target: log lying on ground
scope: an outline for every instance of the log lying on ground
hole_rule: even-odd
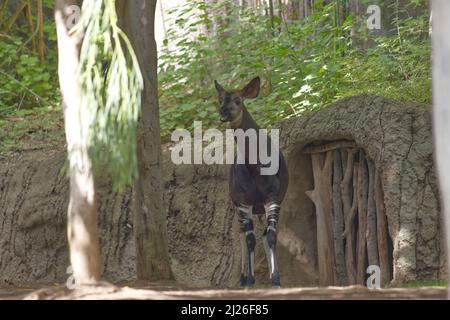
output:
[[[323,144],[317,145],[309,145],[303,148],[303,152],[307,154],[320,153],[322,153],[334,150],[345,148],[355,148],[357,144],[353,141],[343,140],[337,140],[339,141],[334,141]]]

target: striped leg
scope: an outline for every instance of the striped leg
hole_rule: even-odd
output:
[[[270,278],[274,287],[280,287],[280,278],[278,270],[276,255],[277,229],[277,225],[279,217],[280,207],[278,203],[274,202],[270,202],[264,205],[267,223],[267,226],[263,236],[263,242],[269,269]]]
[[[241,286],[252,285],[255,283],[254,272],[254,253],[255,245],[256,241],[254,233],[254,228],[252,218],[252,206],[241,205],[238,207],[239,213],[240,231],[241,253]]]

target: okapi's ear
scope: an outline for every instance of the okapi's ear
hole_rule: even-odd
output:
[[[217,80],[214,80],[215,87],[216,89],[219,94],[219,95],[223,95],[223,94],[225,91],[223,87],[219,84]]]
[[[258,96],[260,89],[260,77],[257,77],[253,79],[241,90],[241,94],[243,98],[255,98]]]

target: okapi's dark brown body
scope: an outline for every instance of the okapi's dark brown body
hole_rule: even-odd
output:
[[[260,169],[257,164],[233,164],[230,170],[229,179],[229,190],[232,201],[237,206],[244,203],[253,207],[253,213],[260,215],[265,213],[264,207],[264,203],[275,201],[281,204],[284,198],[288,185],[288,173],[283,154],[280,151],[279,160],[279,169],[277,175],[260,175]]]

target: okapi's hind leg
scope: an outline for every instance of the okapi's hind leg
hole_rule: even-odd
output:
[[[252,206],[241,205],[238,207],[239,213],[240,232],[241,254],[241,277],[240,282],[241,286],[249,286],[255,284],[254,271],[254,252],[255,248],[256,240],[254,233],[254,229],[252,217]]]
[[[277,235],[277,225],[279,217],[280,206],[277,202],[271,202],[264,205],[265,210],[267,225],[263,235],[263,242],[267,260],[269,268],[269,272],[270,278],[272,282],[272,286],[277,287],[281,286],[279,273],[277,263],[276,251]]]

